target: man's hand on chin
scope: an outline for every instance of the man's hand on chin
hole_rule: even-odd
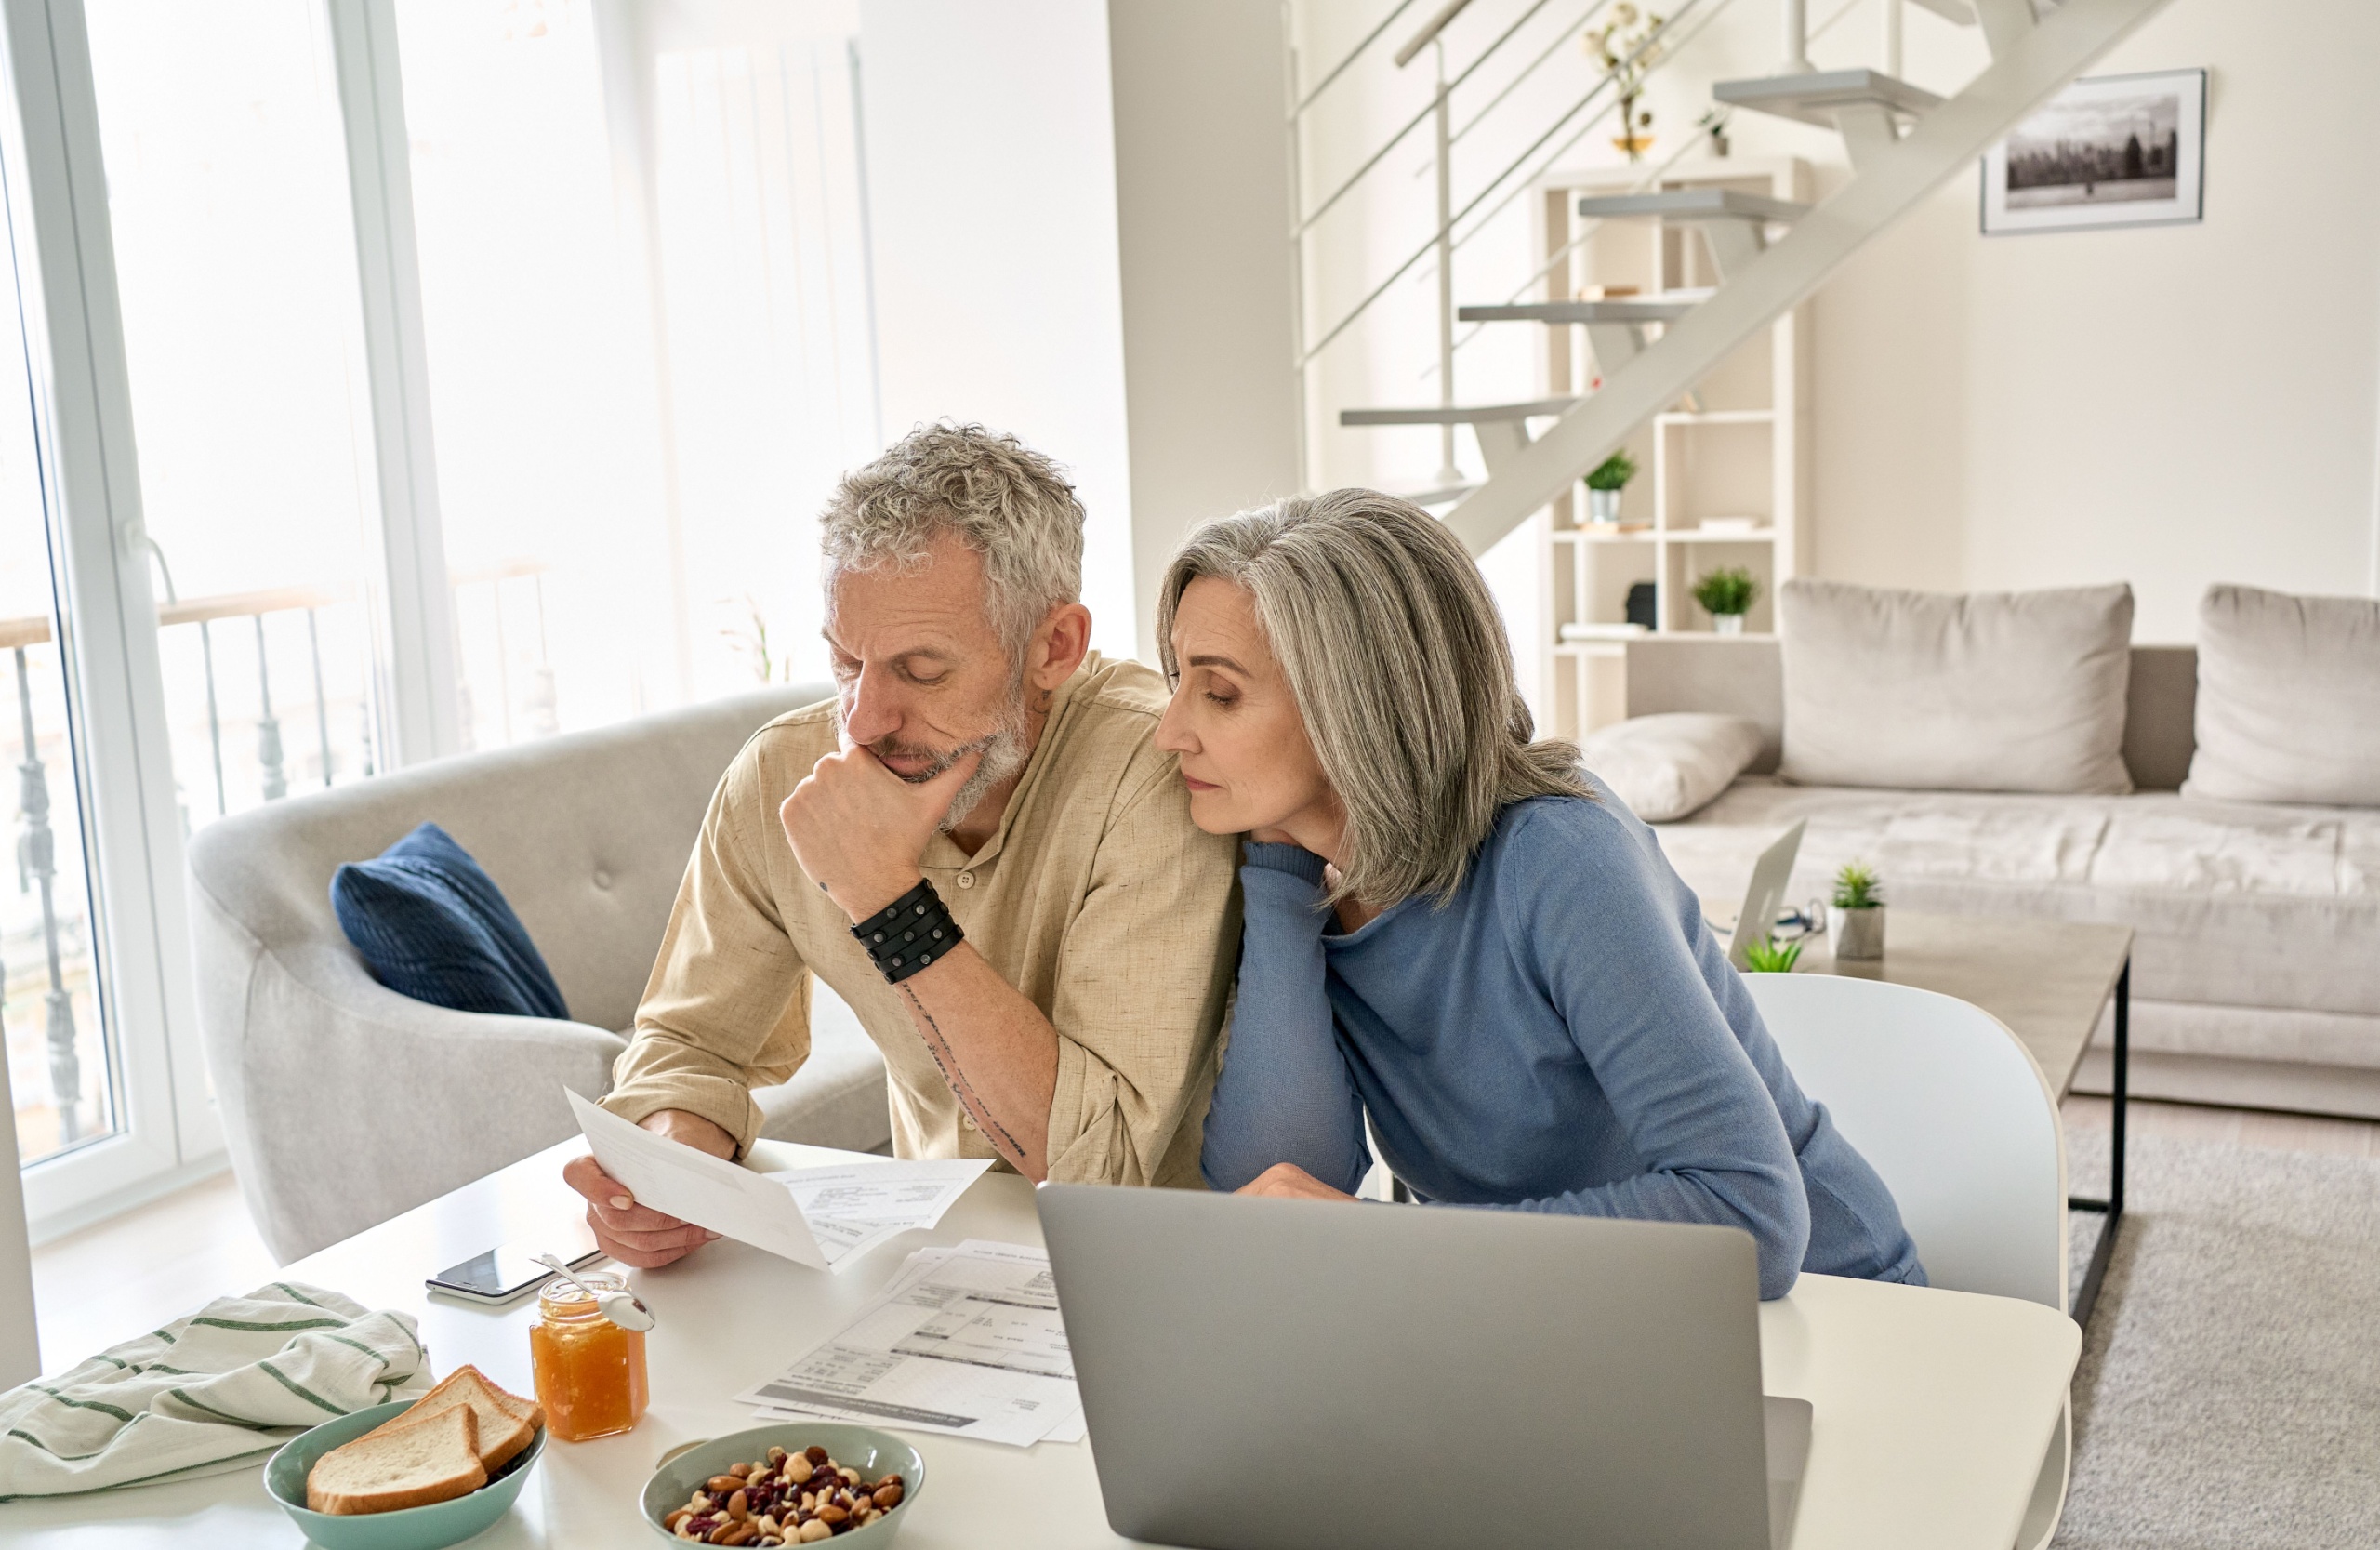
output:
[[[836,752],[825,755],[780,807],[780,818],[800,867],[855,922],[876,914],[920,881],[919,858],[948,813],[952,801],[983,758],[981,750],[969,753],[932,779],[914,784],[900,777],[867,749],[846,743]]]
[[[669,1265],[720,1235],[638,1204],[628,1190],[606,1174],[592,1156],[581,1156],[565,1164],[564,1182],[588,1199],[588,1219],[602,1252],[618,1262],[640,1269]],[[687,1111],[660,1110],[643,1119],[641,1128],[723,1159],[733,1159],[737,1148],[734,1136],[712,1121]]]

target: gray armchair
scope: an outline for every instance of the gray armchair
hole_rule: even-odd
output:
[[[226,817],[197,833],[189,853],[202,1030],[235,1171],[259,1232],[284,1263],[358,1232],[565,1137],[575,1130],[562,1087],[593,1097],[606,1091],[717,779],[750,734],[774,716],[832,693],[812,687],[771,690],[494,752],[453,758]],[[437,821],[493,875],[549,961],[574,1021],[457,1013],[399,996],[374,980],[343,935],[329,904],[329,881],[339,863],[373,856],[422,821]],[[882,1149],[891,1135],[882,1060],[849,1009],[822,985],[814,987],[813,1057],[790,1083],[758,1092],[768,1136],[860,1150]]]

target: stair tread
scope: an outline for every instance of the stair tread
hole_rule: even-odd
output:
[[[1675,219],[1737,219],[1788,223],[1806,213],[1808,205],[1729,189],[1716,188],[1693,188],[1620,195],[1580,197],[1577,213],[1595,218],[1659,216]]]
[[[1556,324],[1621,323],[1626,324],[1667,323],[1684,317],[1702,298],[1688,299],[1657,298],[1558,301],[1461,307],[1457,320],[1466,322],[1526,321]]]
[[[1940,104],[1943,99],[1898,79],[1867,68],[1862,68],[1717,83],[1712,91],[1715,101],[1832,128],[1832,109],[1861,104],[1880,104],[1900,113],[1920,114]]]
[[[1348,409],[1341,411],[1340,423],[1343,426],[1444,424],[1459,424],[1522,419],[1563,414],[1582,400],[1576,397],[1560,397],[1496,404],[1398,408]]]

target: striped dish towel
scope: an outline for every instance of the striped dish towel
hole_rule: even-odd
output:
[[[369,1310],[334,1292],[298,1283],[274,1282],[243,1297],[218,1299],[194,1314],[87,1359],[56,1380],[39,1380],[0,1395],[0,1499],[78,1492],[212,1470],[271,1450],[303,1429],[369,1406],[425,1393],[431,1384],[429,1363],[411,1316]]]

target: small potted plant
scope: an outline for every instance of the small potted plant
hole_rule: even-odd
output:
[[[1833,954],[1837,960],[1877,961],[1884,957],[1885,907],[1880,877],[1872,868],[1856,859],[1844,865],[1835,876],[1831,906],[1836,914]]]
[[[1741,567],[1724,567],[1704,574],[1692,585],[1692,597],[1712,616],[1714,631],[1724,636],[1742,633],[1745,615],[1757,600],[1762,590],[1749,570]]]
[[[1728,109],[1714,107],[1697,121],[1697,127],[1706,135],[1709,153],[1715,159],[1724,159],[1729,155],[1730,141],[1726,132],[1730,116]]]
[[[1757,973],[1791,973],[1805,946],[1800,938],[1779,944],[1772,938],[1748,944],[1744,949],[1748,970]]]
[[[1637,471],[1637,466],[1624,450],[1615,452],[1584,477],[1588,492],[1588,509],[1590,523],[1600,525],[1617,524],[1620,519],[1621,492]]]

